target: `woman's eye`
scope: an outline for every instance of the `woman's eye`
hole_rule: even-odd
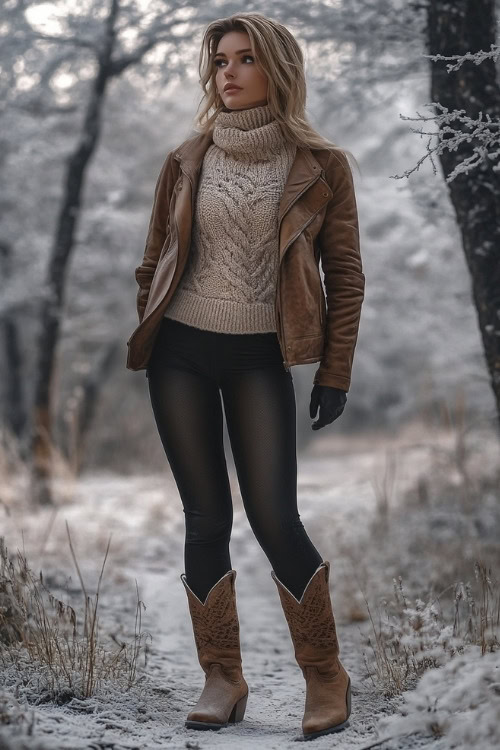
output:
[[[218,59],[214,61],[215,66],[217,67],[221,67],[221,64],[225,62],[223,59]],[[242,58],[242,60],[244,60],[248,58],[249,58],[253,63],[254,59],[252,55],[244,55]]]

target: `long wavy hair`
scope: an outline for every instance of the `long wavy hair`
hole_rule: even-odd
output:
[[[275,119],[279,122],[285,139],[299,147],[336,149],[351,157],[359,171],[359,165],[350,151],[343,149],[317,132],[309,122],[305,113],[306,99],[306,81],[303,56],[300,46],[290,31],[282,24],[261,14],[240,12],[211,22],[204,31],[199,58],[199,82],[203,91],[194,122],[194,129],[199,133],[208,134],[213,131],[215,120],[220,111],[228,111],[217,91],[215,76],[217,71],[214,60],[219,42],[223,35],[232,31],[248,32],[253,55],[268,79],[268,106]]]

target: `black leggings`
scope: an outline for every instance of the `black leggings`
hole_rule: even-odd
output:
[[[291,373],[284,369],[277,333],[230,334],[207,331],[164,317],[147,368],[152,407],[160,437],[182,500],[186,527],[184,558],[186,580],[195,593],[203,602],[210,589],[231,567],[229,544],[233,520],[233,507],[223,443],[223,418],[220,391],[223,397],[227,428],[245,511],[254,534],[278,577],[298,599],[322,559],[303,527],[297,506],[296,411],[295,392]]]

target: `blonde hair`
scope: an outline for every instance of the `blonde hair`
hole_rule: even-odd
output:
[[[261,14],[240,12],[212,22],[205,28],[199,58],[199,82],[204,93],[200,101],[194,127],[197,132],[207,134],[212,132],[217,115],[226,108],[217,90],[215,79],[217,70],[214,60],[218,44],[223,35],[232,31],[248,32],[252,51],[268,80],[268,106],[275,119],[279,122],[286,140],[300,147],[336,149],[351,157],[359,168],[353,155],[318,133],[309,122],[305,113],[306,97],[306,83],[303,53],[293,34],[282,24]]]

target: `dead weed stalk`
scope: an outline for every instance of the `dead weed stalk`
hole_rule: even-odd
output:
[[[44,582],[42,571],[37,577],[30,568],[26,556],[18,550],[17,555],[10,558],[4,539],[0,536],[0,661],[4,667],[14,664],[27,681],[35,674],[38,681],[42,675],[43,687],[49,699],[65,702],[73,697],[81,699],[92,696],[103,680],[114,680],[125,684],[127,689],[135,684],[138,661],[145,637],[152,637],[141,631],[144,604],[140,599],[136,581],[137,598],[134,633],[131,643],[119,642],[114,638],[119,648],[110,649],[103,643],[99,627],[98,607],[101,584],[110,545],[109,539],[100,573],[95,597],[88,594],[74,550],[68,524],[66,523],[69,546],[81,585],[83,598],[83,615],[52,594]]]

